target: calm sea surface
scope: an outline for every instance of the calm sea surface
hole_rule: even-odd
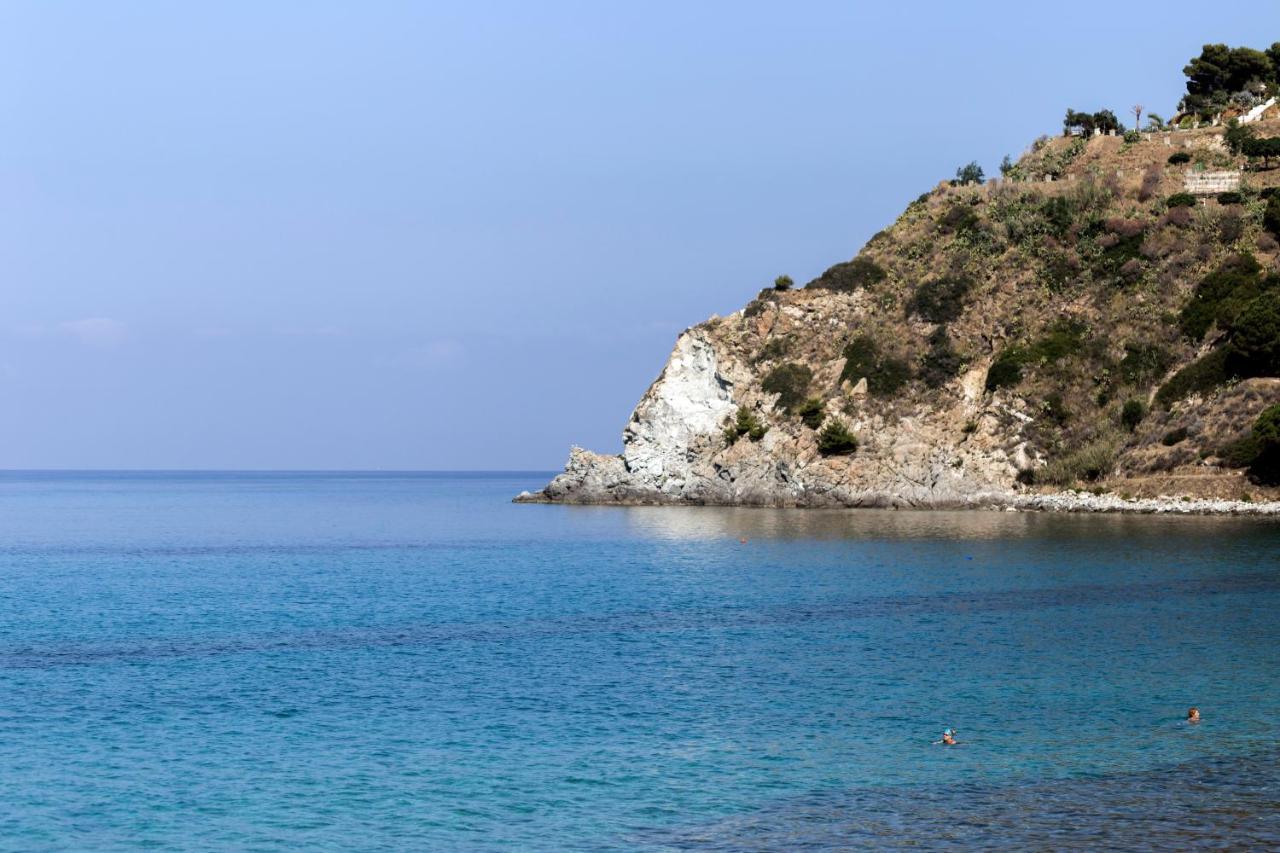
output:
[[[276,849],[810,849],[911,846],[1099,847],[1280,846],[1280,523],[1255,520],[930,513],[513,506],[511,494],[543,484],[547,475],[273,474],[9,474],[0,475],[0,848],[18,850],[150,847]],[[958,728],[961,747],[931,746],[944,726]],[[1199,727],[1180,722],[1192,703],[1205,714]]]

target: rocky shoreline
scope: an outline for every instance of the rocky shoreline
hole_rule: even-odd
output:
[[[820,502],[779,504],[761,502],[745,503],[723,503],[635,496],[629,497],[601,497],[594,499],[579,495],[570,500],[559,499],[548,495],[545,490],[537,492],[524,491],[513,498],[513,503],[632,506],[725,506],[798,509],[817,508],[932,510],[978,510],[991,511],[1220,516],[1251,516],[1280,517],[1280,501],[1255,501],[1216,499],[1195,499],[1171,496],[1151,498],[1125,498],[1111,494],[1095,494],[1088,492],[1066,492],[1042,494],[981,494],[963,502],[929,503],[907,503],[888,495],[873,495],[854,503],[842,504]]]

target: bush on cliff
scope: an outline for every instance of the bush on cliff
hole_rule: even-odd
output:
[[[839,263],[829,268],[818,278],[808,283],[807,288],[831,290],[837,292],[851,292],[861,288],[869,287],[884,280],[886,276],[885,271],[869,258],[859,257],[850,261]]]
[[[1121,424],[1130,432],[1134,431],[1147,414],[1146,407],[1140,400],[1134,399],[1129,399],[1124,405],[1121,412]]]
[[[820,426],[825,415],[825,406],[822,400],[815,398],[808,398],[799,408],[797,413],[804,424],[811,429],[816,429]]]
[[[1233,323],[1230,332],[1229,357],[1229,369],[1241,376],[1280,376],[1280,293],[1273,290],[1253,299],[1246,305]]]
[[[1155,402],[1166,410],[1176,402],[1194,393],[1202,393],[1212,390],[1228,379],[1227,360],[1228,353],[1226,348],[1219,348],[1181,369],[1157,391]]]
[[[1280,195],[1273,193],[1268,199],[1264,212],[1263,223],[1264,228],[1274,236],[1280,237]]]
[[[959,319],[966,306],[966,299],[972,287],[972,281],[967,276],[957,275],[925,281],[919,285],[908,303],[907,309],[909,314],[913,314],[931,323],[946,323]]]
[[[1173,356],[1167,349],[1157,344],[1143,343],[1126,343],[1125,348],[1125,355],[1119,364],[1119,375],[1125,383],[1138,387],[1148,387],[1165,374],[1173,362]]]
[[[762,382],[762,387],[765,392],[779,395],[776,404],[790,414],[803,402],[812,379],[812,370],[806,366],[794,362],[781,365],[769,373]]]
[[[839,380],[856,383],[863,378],[867,379],[868,393],[878,397],[891,397],[911,379],[911,368],[903,361],[884,353],[874,339],[866,335],[860,335],[849,342],[841,353],[846,361]]]
[[[920,379],[930,388],[939,388],[952,379],[964,366],[965,360],[953,347],[945,327],[940,326],[929,336],[929,348],[921,359],[919,374]]]
[[[824,426],[818,436],[818,450],[822,456],[847,455],[854,453],[858,446],[857,438],[841,421],[832,419]]]
[[[1087,326],[1075,320],[1063,319],[1047,328],[1042,336],[1027,346],[1012,345],[999,353],[988,371],[985,384],[986,390],[991,391],[1016,385],[1022,380],[1024,366],[1052,364],[1080,351],[1086,342]]]
[[[1103,478],[1109,474],[1114,466],[1117,450],[1117,444],[1112,439],[1100,439],[1064,457],[1050,461],[1047,465],[1035,471],[1032,478],[1035,484],[1044,484],[1060,486],[1069,486],[1081,480],[1092,482]]]
[[[726,446],[731,446],[740,438],[745,435],[753,442],[761,440],[768,431],[768,427],[761,423],[754,413],[744,406],[740,406],[733,421],[726,428],[724,434]]]
[[[1280,485],[1280,405],[1273,405],[1262,412],[1253,424],[1249,433],[1219,450],[1218,454],[1227,467],[1248,468],[1248,475],[1256,482],[1266,485]]]
[[[1200,281],[1179,314],[1179,327],[1184,335],[1196,341],[1202,340],[1209,329],[1216,322],[1220,326],[1227,326],[1248,301],[1257,296],[1260,290],[1262,267],[1251,254],[1246,253],[1230,257]]]

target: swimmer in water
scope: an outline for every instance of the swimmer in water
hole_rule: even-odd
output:
[[[948,728],[942,732],[941,740],[933,742],[936,745],[957,745],[958,743],[955,737],[956,732],[953,728]]]
[[[1193,706],[1188,710],[1186,719],[1189,724],[1198,724],[1200,721],[1200,713],[1198,707]]]

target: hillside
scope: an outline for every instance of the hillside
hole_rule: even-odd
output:
[[[918,506],[1033,505],[1038,497],[1076,488],[1126,498],[1166,496],[1258,502],[1280,499],[1280,408],[1280,352],[1280,167],[1256,145],[1250,158],[1220,125],[1132,134],[1041,138],[1006,171],[1007,178],[978,184],[945,182],[916,200],[851,260],[837,264],[801,289],[767,289],[729,317],[715,317],[683,332],[662,375],[647,391],[625,428],[622,456],[603,456],[575,448],[565,472],[529,501],[732,504],[791,506]],[[1280,136],[1279,108],[1248,126],[1257,140]],[[1236,190],[1208,192],[1219,179]]]

